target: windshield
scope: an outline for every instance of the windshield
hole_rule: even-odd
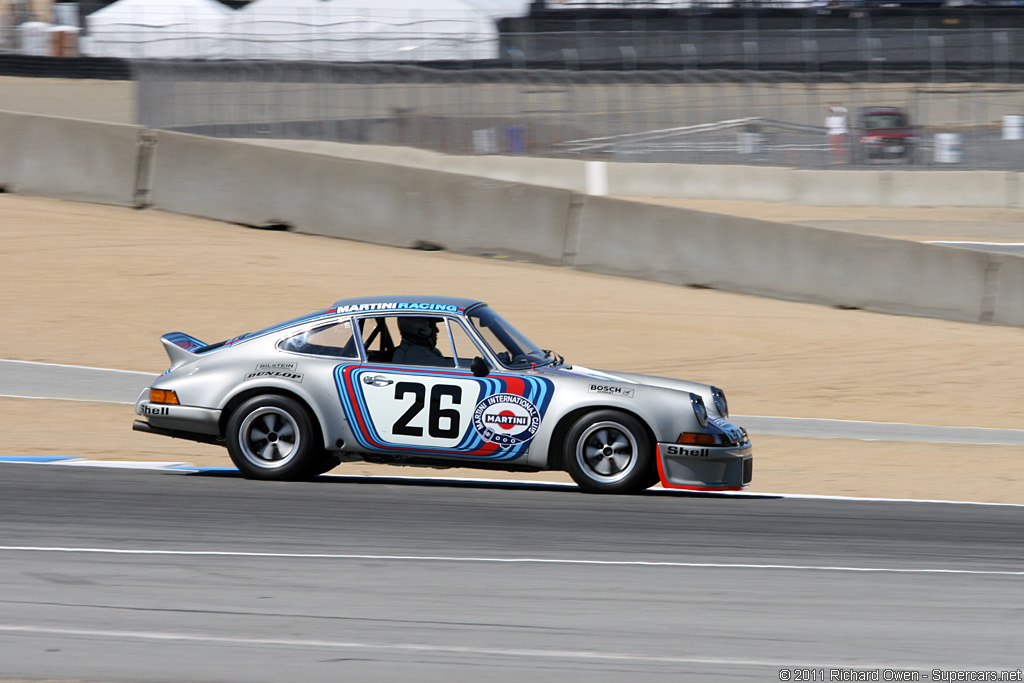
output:
[[[554,354],[549,354],[539,348],[487,306],[480,306],[467,312],[467,317],[503,365],[510,367],[527,367],[532,364],[541,365],[555,361]]]
[[[894,112],[892,113],[886,113],[868,114],[865,118],[865,128],[871,130],[875,130],[905,128],[909,125],[905,115]]]

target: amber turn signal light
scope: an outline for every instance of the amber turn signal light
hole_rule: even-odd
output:
[[[179,402],[175,392],[171,390],[165,390],[150,388],[150,402],[161,404],[169,404],[178,405]]]
[[[684,444],[699,445],[714,446],[720,444],[719,435],[699,433],[681,433],[676,443]]]

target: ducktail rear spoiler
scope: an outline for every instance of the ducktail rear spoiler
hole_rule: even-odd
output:
[[[162,336],[161,341],[168,356],[171,362],[171,369],[187,363],[195,358],[194,350],[207,346],[204,342],[181,332],[172,332]]]

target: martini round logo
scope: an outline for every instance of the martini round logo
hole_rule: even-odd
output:
[[[497,394],[486,398],[476,406],[473,417],[473,424],[478,433],[486,440],[507,448],[530,441],[535,435],[540,425],[541,418],[534,404],[521,396],[510,394]]]

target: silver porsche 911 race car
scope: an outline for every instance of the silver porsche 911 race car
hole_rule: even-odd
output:
[[[211,345],[177,331],[161,338],[172,365],[136,401],[136,431],[225,445],[235,466],[247,477],[259,479],[300,479],[322,474],[345,460],[438,467],[468,467],[517,471],[566,470],[583,490],[622,494],[643,489],[660,481],[667,488],[732,491],[747,486],[752,474],[752,447],[745,431],[729,422],[725,394],[715,387],[679,380],[574,367],[557,354],[540,349],[481,301],[438,297],[389,297],[340,300],[328,309]]]

